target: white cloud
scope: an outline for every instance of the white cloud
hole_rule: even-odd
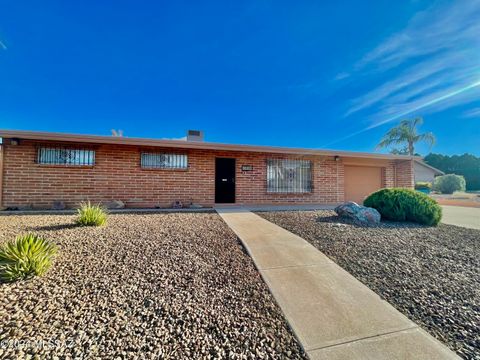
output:
[[[480,97],[480,0],[464,0],[434,6],[414,15],[404,29],[388,37],[354,64],[350,71],[338,75],[336,79],[342,79],[344,74],[360,82],[373,85],[373,89],[352,99],[345,114],[345,118],[354,115],[368,118],[370,122],[368,129],[409,114],[416,115],[418,110],[427,111],[438,111],[446,108],[473,101]]]
[[[463,88],[457,89],[459,88],[452,89],[431,95],[429,101],[422,100],[408,106],[408,107],[403,106],[386,108],[383,113],[383,118],[366,127],[345,136],[323,145],[323,148],[351,138],[364,133],[370,130],[378,127],[382,125],[399,119],[410,114],[415,111],[423,110],[434,105],[440,104],[442,109],[444,109],[453,106],[459,105],[458,100],[453,102],[452,99],[456,100],[455,97],[470,90],[474,89],[478,90],[480,87],[480,80],[479,82],[471,84]],[[470,102],[472,101],[471,96],[462,99],[460,103]]]
[[[427,64],[419,64],[408,69],[398,76],[391,79],[383,84],[363,95],[352,100],[350,109],[347,112],[345,116],[347,116],[364,109],[368,108],[381,102],[393,94],[398,94],[399,91],[411,88],[413,85],[431,77],[436,74],[442,72],[446,67],[447,60],[440,60]]]
[[[432,7],[415,15],[403,30],[389,37],[367,54],[353,67],[358,71],[372,65],[383,70],[389,69],[415,57],[436,54],[441,57],[441,52],[467,48],[474,44],[477,49],[480,42],[479,32],[480,28],[480,2],[476,0],[456,1],[444,6]]]
[[[480,108],[474,108],[464,112],[463,115],[466,118],[480,118]]]
[[[335,80],[341,80],[349,77],[351,75],[347,72],[342,72],[336,75]]]

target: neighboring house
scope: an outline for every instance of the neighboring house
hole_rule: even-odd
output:
[[[445,173],[438,169],[433,167],[418,159],[415,159],[414,164],[414,173],[415,183],[420,182],[426,182],[433,183],[434,180],[436,176],[445,175],[443,174]]]
[[[170,207],[175,200],[185,205],[194,204],[210,206],[220,203],[256,204],[335,204],[348,200],[360,202],[371,192],[383,187],[414,187],[413,165],[415,157],[399,155],[225,144],[204,142],[202,132],[190,131],[187,140],[163,140],[37,132],[0,130],[0,136],[3,140],[0,165],[0,206],[11,208],[51,208],[54,202],[63,202],[69,207],[77,206],[80,201],[105,202],[115,200],[123,201],[127,207]]]

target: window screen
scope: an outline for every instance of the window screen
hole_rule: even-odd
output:
[[[311,161],[305,160],[273,159],[269,159],[267,162],[267,192],[276,193],[304,193],[312,191],[312,165]]]
[[[60,147],[39,147],[37,155],[37,163],[41,164],[62,165],[85,166],[93,166],[95,163],[95,150],[85,149],[64,148]]]
[[[187,155],[183,154],[154,153],[141,153],[141,168],[149,168],[172,169],[187,169],[188,165],[188,159]]]

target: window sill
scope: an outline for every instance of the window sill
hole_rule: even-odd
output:
[[[140,170],[145,171],[166,171],[183,172],[187,172],[190,170],[187,168],[183,169],[179,168],[142,168],[141,166]]]
[[[309,195],[313,193],[313,191],[303,192],[277,192],[267,191],[267,194],[270,195]]]
[[[60,168],[79,169],[92,169],[96,166],[94,165],[69,165],[51,164],[38,164],[37,162],[36,166],[38,167],[53,168]]]

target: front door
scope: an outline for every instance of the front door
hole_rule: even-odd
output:
[[[215,177],[215,203],[235,203],[235,167],[236,161],[232,158],[216,158]]]

